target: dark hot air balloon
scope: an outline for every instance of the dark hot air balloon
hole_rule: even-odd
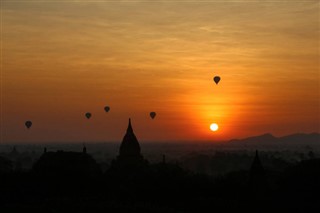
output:
[[[85,115],[88,120],[91,116],[91,113],[87,112]]]
[[[219,76],[215,76],[213,79],[216,84],[218,84],[221,79]]]
[[[155,118],[156,114],[155,112],[150,112],[150,116],[153,120]]]
[[[32,126],[32,122],[31,121],[27,121],[26,120],[25,125],[28,129]]]
[[[105,112],[109,112],[110,108],[109,106],[105,106],[104,108]]]

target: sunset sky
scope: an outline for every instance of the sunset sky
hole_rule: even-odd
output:
[[[300,132],[320,132],[320,70],[319,65],[320,1],[159,1],[55,1],[43,0],[26,1],[2,0],[1,5],[1,143],[121,141],[127,126],[128,118],[131,117],[134,130],[140,141],[226,140],[268,133],[279,136]],[[210,131],[209,127],[212,122],[220,125],[217,132]],[[34,124],[28,131],[24,124],[26,120],[31,120]],[[212,80],[215,75],[222,76],[218,86]],[[154,110],[158,115],[152,120],[148,114]],[[90,119],[85,118],[86,111],[93,113]],[[103,109],[107,104],[111,109],[107,114]]]

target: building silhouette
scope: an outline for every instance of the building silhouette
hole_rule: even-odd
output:
[[[259,176],[264,175],[264,169],[262,165],[259,157],[258,150],[256,150],[255,155],[253,162],[251,166],[250,173],[251,176]]]
[[[84,152],[72,152],[59,150],[56,152],[51,152],[45,151],[38,160],[33,166],[33,171],[40,175],[50,177],[50,178],[57,177],[65,178],[72,177],[94,177],[98,176],[101,172],[99,165],[96,162],[91,156]]]
[[[255,156],[252,164],[250,170],[250,177],[249,184],[251,189],[254,193],[258,193],[258,194],[262,193],[266,190],[267,186],[267,182],[266,173],[264,168],[261,163],[258,152],[258,150],[256,150]]]
[[[111,167],[123,170],[124,169],[130,171],[128,170],[133,170],[139,168],[145,167],[148,163],[143,157],[141,153],[141,150],[140,145],[137,138],[134,133],[131,122],[131,119],[129,118],[128,126],[127,129],[120,146],[119,153],[116,160],[113,161]]]
[[[133,129],[131,123],[131,119],[129,119],[129,121],[125,136],[123,138],[122,142],[120,146],[119,154],[118,158],[121,159],[128,161],[131,160],[138,160],[142,158],[140,145],[133,131]]]

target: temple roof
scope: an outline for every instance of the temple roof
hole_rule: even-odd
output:
[[[258,153],[257,149],[256,152],[255,157],[251,166],[251,173],[263,173],[264,171],[264,169],[261,163]]]
[[[96,162],[90,155],[84,153],[78,152],[67,152],[60,150],[56,152],[47,152],[43,153],[39,159],[35,163],[32,169],[40,174],[43,174],[57,176],[66,176],[71,175],[69,176],[78,175],[80,176],[85,175],[97,175],[100,171],[99,165]]]
[[[131,123],[131,119],[129,119],[129,121],[126,133],[123,139],[121,144],[120,149],[119,155],[124,157],[125,156],[140,156],[140,146],[138,141],[133,131],[133,129]]]

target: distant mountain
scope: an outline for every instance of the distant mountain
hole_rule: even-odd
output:
[[[298,134],[287,135],[289,136],[284,136],[279,138],[279,141],[283,143],[320,143],[320,134],[318,133],[305,134],[303,133],[296,133]]]
[[[277,143],[275,144],[294,143],[309,144],[320,143],[320,134],[318,133],[304,134],[306,133],[298,133],[281,137],[276,137],[269,133],[258,136],[255,136],[242,139],[234,139],[229,141],[229,143],[246,143],[251,144],[255,143],[272,144]]]
[[[278,139],[272,135],[273,134],[267,133],[259,136],[257,136],[250,137],[243,139],[235,139],[228,141],[231,142],[245,142],[249,143],[262,142],[274,142]]]

